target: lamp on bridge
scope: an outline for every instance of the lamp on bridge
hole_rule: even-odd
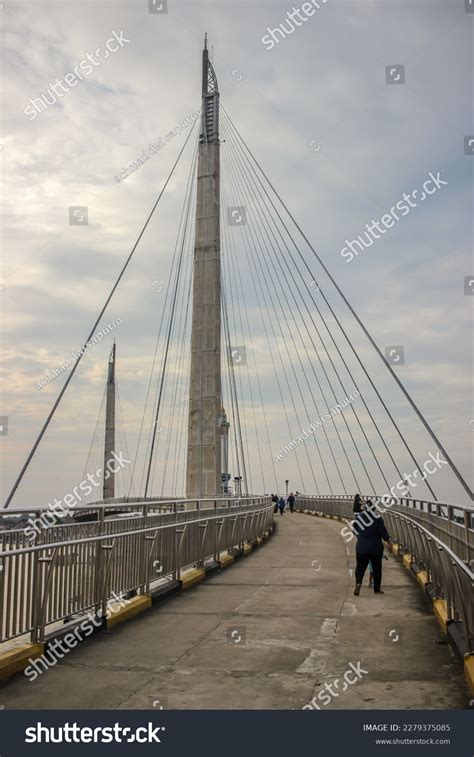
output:
[[[287,497],[288,495],[288,490],[289,480],[285,480],[286,494]]]

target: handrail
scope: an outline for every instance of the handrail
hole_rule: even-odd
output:
[[[445,601],[448,622],[459,622],[463,633],[465,654],[474,654],[474,574],[472,563],[417,519],[410,509],[410,515],[399,506],[393,506],[380,513],[383,517],[388,531],[393,541],[397,543],[403,553],[409,554],[419,570],[426,570],[427,580],[432,587],[434,597]],[[301,496],[296,499],[296,508],[337,516],[348,524],[353,521],[351,497],[321,497]],[[472,548],[473,529],[466,527],[466,542],[456,541],[456,545],[463,544],[468,551]]]
[[[431,533],[439,538],[472,569],[474,565],[474,510],[473,506],[451,505],[443,503],[407,498],[390,498],[391,504],[384,504],[384,498],[379,495],[361,495],[363,499],[370,499],[385,512],[394,511],[405,513],[409,510],[409,516],[428,529]],[[353,499],[350,495],[309,495],[299,494],[300,498],[310,501],[333,502],[343,504],[352,503]]]
[[[110,540],[111,534],[102,535],[69,540],[61,542],[41,543],[41,544],[0,552],[0,560],[6,556],[11,557],[17,555],[55,549],[89,543]],[[114,538],[122,538],[146,533],[150,531],[157,531],[169,529],[176,526],[176,522],[156,525],[141,529],[137,529],[130,531],[112,533]],[[236,512],[211,516],[204,516],[190,520],[177,521],[184,524],[188,525],[220,519],[234,517]],[[261,510],[268,506],[264,506],[250,510],[239,510],[238,514],[246,515],[263,511]]]
[[[221,552],[231,552],[249,542],[254,542],[271,528],[273,520],[273,504],[268,496],[228,500],[228,508],[219,499],[191,500],[193,509],[163,513],[149,512],[151,503],[143,503],[143,514],[121,521],[106,521],[104,517],[92,523],[76,523],[45,529],[33,544],[5,544],[0,552],[0,643],[29,634],[32,642],[43,641],[48,630],[72,618],[82,619],[85,614],[105,609],[113,597],[149,593],[150,587],[163,579],[178,579],[182,570],[190,566],[202,566],[206,560],[217,559]]]
[[[266,499],[268,495],[249,495],[239,497],[225,497],[221,496],[200,498],[175,498],[165,499],[143,498],[131,499],[126,501],[112,500],[68,507],[64,508],[75,512],[109,508],[114,509],[149,506],[162,506],[178,504],[181,505],[189,503],[214,502],[240,502],[248,500]],[[8,517],[14,514],[21,514],[46,512],[52,509],[47,506],[39,508],[36,506],[31,507],[25,506],[13,508],[12,507],[0,509],[0,517]]]

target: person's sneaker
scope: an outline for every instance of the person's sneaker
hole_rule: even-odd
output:
[[[377,590],[379,591],[374,591],[375,594],[384,594],[384,591],[382,590]]]
[[[354,593],[355,596],[359,596],[361,587],[361,584],[356,584],[355,588],[353,593]]]

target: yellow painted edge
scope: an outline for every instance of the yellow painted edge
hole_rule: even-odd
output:
[[[186,590],[195,584],[201,581],[205,578],[205,571],[200,568],[193,568],[183,573],[180,580],[181,584],[181,588],[183,591]]]
[[[409,569],[413,560],[411,555],[409,554],[405,554],[402,559],[403,563],[405,566],[405,567]]]
[[[399,554],[400,546],[399,544],[395,543],[393,545],[393,554],[397,555]]]
[[[243,549],[244,556],[248,555],[253,549],[252,545],[244,542]]]
[[[221,553],[218,559],[218,562],[221,568],[225,567],[233,563],[235,558],[234,557],[234,556],[228,553]]]
[[[420,584],[424,589],[429,582],[429,577],[427,571],[423,570],[420,570],[417,574],[417,579]]]
[[[471,694],[474,694],[474,654],[467,654],[464,658],[464,667],[465,675]]]
[[[44,644],[34,643],[27,643],[13,648],[5,652],[0,654],[0,681],[4,681],[16,673],[22,671],[27,667],[31,660],[38,658],[43,654],[44,648]]]
[[[127,600],[126,605],[116,612],[108,611],[106,622],[107,629],[110,629],[117,625],[130,619],[151,606],[152,602],[150,595],[140,595]]]
[[[256,541],[257,541],[257,545],[261,546],[260,545],[263,543],[264,539],[261,536],[257,536]]]
[[[440,599],[435,599],[433,603],[433,608],[438,621],[444,633],[447,633],[447,605],[446,600]]]

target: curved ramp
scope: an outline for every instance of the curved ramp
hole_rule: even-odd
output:
[[[467,708],[469,699],[461,667],[445,643],[429,605],[413,579],[394,557],[384,562],[384,595],[374,595],[365,582],[360,597],[353,597],[353,546],[347,548],[340,534],[341,522],[288,513],[277,518],[277,531],[267,544],[186,592],[174,596],[111,633],[95,636],[70,653],[64,660],[32,682],[20,675],[1,686],[0,700],[7,708],[242,709],[408,709]]]

